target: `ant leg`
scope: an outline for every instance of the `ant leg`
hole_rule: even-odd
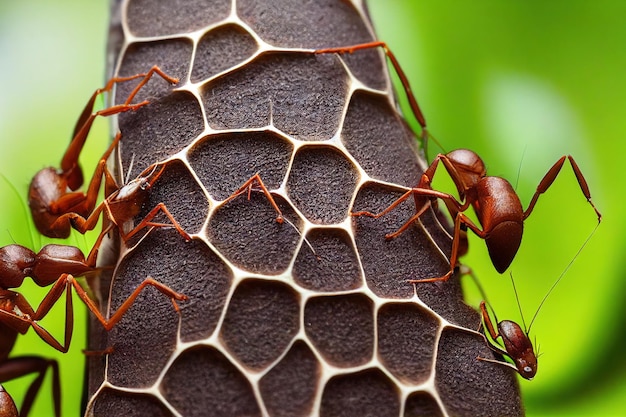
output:
[[[119,142],[121,138],[121,134],[119,131],[107,150],[101,158],[92,176],[88,189],[86,193],[79,192],[64,194],[57,200],[49,204],[49,211],[53,213],[68,213],[72,212],[81,213],[89,213],[93,211],[99,194],[103,177],[107,187],[113,187],[118,188],[118,185],[106,166],[108,158]]]
[[[120,235],[125,242],[141,230],[149,226],[156,227],[174,227],[178,232],[186,241],[190,241],[191,239],[190,235],[181,227],[167,208],[165,204],[161,202],[154,207],[137,226],[132,229],[128,234],[124,234],[120,227]],[[163,212],[170,220],[172,224],[156,223],[152,222],[152,220],[159,212]]]
[[[284,220],[282,213],[280,209],[269,191],[262,181],[259,172],[251,177],[237,190],[221,203],[224,205],[230,201],[236,198],[247,190],[248,194],[248,200],[250,199],[253,185],[256,182],[259,187],[269,201],[272,206],[278,214],[276,218],[276,223],[282,224]]]
[[[498,332],[495,329],[486,309],[486,305],[485,301],[481,301],[480,306],[483,321],[490,335],[494,340],[498,338],[499,336]]]
[[[416,212],[403,226],[395,232],[386,235],[387,240],[395,238],[408,229],[432,204],[430,199],[420,207],[417,203],[422,200],[417,198],[420,196],[439,198],[452,205],[455,207],[457,212],[463,211],[466,209],[466,205],[460,203],[451,195],[427,188],[412,188],[409,192],[414,195],[416,203],[416,208],[419,207]]]
[[[475,225],[466,215],[461,212],[458,212],[455,219],[453,242],[450,260],[450,269],[444,276],[432,278],[413,280],[409,280],[407,281],[414,284],[419,283],[442,281],[447,281],[453,274],[458,261],[459,253],[461,249],[461,244],[465,243],[464,239],[461,238],[462,224],[468,227],[484,240],[487,235]]]
[[[176,312],[179,313],[181,309],[175,301],[184,301],[188,299],[187,296],[176,292],[167,286],[149,277],[142,281],[122,305],[113,315],[109,320],[105,319],[93,301],[85,291],[71,275],[67,275],[67,282],[73,286],[77,294],[108,332],[118,323],[134,302],[143,289],[148,286],[152,286],[170,299]]]
[[[342,54],[346,53],[350,54],[358,50],[369,49],[381,47],[391,62],[403,86],[412,111],[422,129],[422,139],[426,139],[428,136],[425,119],[410,86],[408,79],[392,51],[388,47],[385,42],[379,41],[375,41],[344,47],[319,49],[314,51],[315,54],[334,53]]]
[[[100,247],[104,238],[113,228],[114,224],[110,223],[109,225],[104,228],[98,236],[87,257],[85,263],[89,266],[95,268],[98,254]]]
[[[397,237],[409,228],[413,223],[419,219],[422,215],[432,204],[430,200],[427,200],[415,214],[408,220],[395,232],[386,234],[385,238],[389,240]]]
[[[390,212],[396,207],[411,196],[413,193],[413,188],[405,193],[395,201],[391,205],[381,212],[376,214],[366,211],[351,212],[350,215],[355,217],[360,216],[366,216],[376,218],[382,217]]]
[[[69,288],[64,281],[67,274],[63,274],[55,283],[42,302],[35,313],[31,306],[21,294],[11,291],[4,295],[6,299],[13,306],[10,310],[0,309],[0,322],[14,329],[24,335],[30,326],[35,332],[39,335],[41,339],[52,347],[64,353],[67,352],[72,335],[73,327],[73,316],[72,301],[70,295]],[[38,324],[39,320],[43,319],[62,294],[66,286],[66,316],[65,339],[63,345],[59,342],[46,330]]]
[[[536,191],[528,207],[524,213],[523,218],[525,219],[529,217],[537,202],[540,195],[546,192],[547,190],[552,184],[558,175],[565,161],[566,156],[563,156],[555,163],[545,175],[538,186]],[[583,194],[596,213],[598,219],[598,223],[600,223],[602,215],[597,209],[591,200],[590,190],[582,173],[572,156],[567,156],[568,161],[569,160],[580,187]]]
[[[80,233],[84,234],[88,231],[93,230],[96,226],[101,213],[105,209],[106,200],[105,200],[97,206],[94,209],[87,218],[86,218],[79,214],[74,212],[67,213],[58,217],[50,227],[51,231],[62,225],[66,222],[69,221],[72,227]]]
[[[156,65],[155,65],[146,73],[135,75],[130,77],[130,79],[144,77],[138,84],[131,92],[127,98],[124,104],[128,105],[139,91],[151,78],[155,73],[157,74],[166,81],[173,85],[178,83],[179,79],[175,77],[171,77],[166,74]]]
[[[57,360],[47,359],[36,356],[22,356],[6,359],[0,366],[0,380],[6,381],[18,378],[25,375],[36,373],[39,375],[36,378],[30,385],[24,398],[20,411],[20,416],[25,417],[29,414],[36,396],[39,392],[48,368],[52,368],[52,395],[54,406],[54,416],[61,417],[60,388],[60,380]]]
[[[78,164],[78,158],[84,146],[88,134],[95,119],[99,116],[109,116],[129,111],[134,111],[143,106],[147,105],[150,102],[146,101],[136,104],[129,104],[139,91],[150,79],[155,73],[171,84],[176,84],[179,79],[166,75],[156,64],[146,73],[141,73],[126,77],[118,77],[110,79],[104,87],[95,91],[86,105],[78,120],[73,133],[73,137],[61,161],[61,169],[70,189],[75,190],[79,188],[83,182],[82,172]],[[114,105],[108,108],[92,113],[96,97],[103,93],[110,91],[115,84],[130,81],[141,77],[142,79],[129,95],[124,104]]]

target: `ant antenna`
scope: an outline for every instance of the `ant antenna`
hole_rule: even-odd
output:
[[[131,157],[131,162],[130,160],[128,171],[126,177],[124,181],[124,184],[128,184],[130,179],[130,175],[132,171],[133,165],[134,165],[135,153],[133,153]]]
[[[523,149],[520,161],[518,168],[517,175],[515,183],[514,189],[517,190],[523,162],[527,148],[527,144],[526,144]]]
[[[322,259],[316,252],[311,244],[308,240],[300,231],[290,220],[283,216],[283,220],[290,224],[297,233],[302,237],[304,242],[309,248],[313,254],[320,262]]]
[[[422,140],[425,157],[428,159],[428,141],[430,140],[434,141],[437,146],[441,149],[442,153],[448,153],[447,151],[437,139],[428,131],[427,132],[424,128],[422,136]]]
[[[17,198],[21,205],[24,212],[28,213],[29,211],[21,197],[20,193],[15,186],[4,174],[0,173],[0,175],[11,189]],[[32,228],[29,222],[28,226],[31,243],[33,248],[35,248],[35,239]],[[15,240],[9,231],[9,235],[15,243]],[[41,241],[39,245],[41,247]],[[28,214],[26,217],[29,218]]]
[[[530,328],[531,328],[540,310],[548,297],[572,265],[576,259],[585,247],[589,241],[596,231],[600,223],[598,223],[581,246],[576,253],[573,259],[570,261],[557,279],[546,294],[539,305],[529,325],[527,333],[530,332]]]
[[[518,291],[517,291],[512,272],[510,272],[510,276],[515,295],[518,307],[524,328],[525,330],[526,328],[526,335],[528,335],[529,331],[529,329],[527,329],[524,317],[519,299]]]

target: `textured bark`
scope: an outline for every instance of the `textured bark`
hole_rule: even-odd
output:
[[[90,349],[114,348],[111,355],[90,360],[88,416],[311,416],[522,415],[516,376],[510,369],[475,359],[494,356],[477,330],[479,315],[463,303],[457,276],[445,283],[413,285],[406,280],[444,275],[451,244],[449,233],[431,210],[399,238],[387,242],[383,235],[400,227],[416,209],[410,200],[381,219],[348,216],[352,210],[381,211],[418,180],[424,168],[417,141],[397,112],[382,51],[373,49],[346,56],[310,54],[312,49],[355,44],[376,39],[362,5],[339,0],[133,1],[114,3],[110,46],[112,75],[132,75],[156,65],[182,81],[174,88],[155,78],[142,90],[137,100],[149,99],[151,104],[117,119],[123,136],[116,168],[121,179],[134,159],[130,178],[158,161],[169,161],[140,216],[162,201],[194,239],[186,243],[173,229],[157,229],[121,247],[111,281],[104,280],[101,288],[107,311],[115,309],[147,275],[189,296],[178,316],[167,298],[149,288],[118,326],[106,335],[94,324]],[[280,225],[266,197],[256,190],[225,204],[220,203],[257,172],[271,191],[287,220]],[[115,100],[122,101],[133,86],[119,86]]]

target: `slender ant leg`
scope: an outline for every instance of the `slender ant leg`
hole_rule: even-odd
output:
[[[282,224],[284,220],[283,214],[269,191],[263,182],[259,174],[257,173],[251,177],[237,190],[221,203],[225,204],[232,200],[236,198],[247,191],[248,200],[250,200],[253,187],[255,183],[259,186],[261,190],[277,213],[276,222]]]

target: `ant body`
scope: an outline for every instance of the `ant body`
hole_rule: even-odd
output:
[[[62,160],[60,172],[53,168],[46,168],[38,172],[32,180],[29,191],[29,204],[35,225],[40,232],[49,237],[68,237],[72,227],[83,234],[95,228],[102,212],[106,213],[105,233],[117,226],[123,241],[127,240],[140,230],[148,226],[164,227],[169,225],[151,222],[159,212],[163,212],[171,221],[172,225],[187,242],[192,238],[181,228],[164,204],[160,203],[152,209],[140,223],[128,233],[124,233],[124,224],[139,213],[143,204],[147,200],[149,191],[164,171],[165,166],[156,164],[149,167],[135,179],[121,186],[118,185],[106,166],[107,160],[120,141],[121,136],[119,132],[101,158],[93,175],[86,193],[67,191],[77,189],[83,182],[82,172],[78,164],[78,159],[92,124],[97,116],[108,116],[131,110],[147,105],[148,101],[133,105],[129,104],[143,85],[147,83],[154,72],[170,83],[177,83],[177,79],[170,77],[154,66],[149,72],[128,77],[112,78],[103,89],[97,90],[92,96],[78,121],[75,135]],[[90,113],[97,95],[110,90],[115,83],[136,79],[143,78],[130,94],[124,104],[114,106],[94,113]],[[96,206],[96,202],[103,179],[105,183],[105,199]]]
[[[148,226],[157,227],[174,227],[186,241],[190,241],[192,237],[180,226],[163,202],[157,204],[130,232],[125,232],[124,227],[125,223],[131,220],[137,215],[148,198],[150,190],[165,170],[165,164],[155,164],[149,167],[137,177],[123,185],[119,186],[106,167],[106,159],[120,140],[122,134],[118,133],[98,165],[99,168],[93,178],[84,202],[95,202],[99,191],[101,178],[104,174],[105,182],[105,199],[95,207],[91,204],[87,218],[83,214],[71,211],[59,215],[50,227],[54,230],[55,224],[61,228],[72,227],[83,234],[95,228],[101,213],[105,212],[105,218],[108,223],[104,228],[103,235],[115,227],[117,228],[124,243],[141,230]],[[172,224],[155,223],[151,220],[162,211],[170,220]],[[61,199],[68,195],[64,194]]]
[[[566,160],[569,160],[583,194],[596,213],[599,223],[602,216],[591,200],[589,188],[585,178],[572,156],[563,156],[550,168],[539,184],[528,207],[524,210],[514,189],[508,181],[500,177],[487,175],[485,164],[475,152],[467,149],[460,149],[444,154],[439,154],[425,171],[416,187],[409,190],[383,211],[376,214],[367,211],[351,212],[352,217],[364,215],[378,218],[388,213],[404,201],[413,196],[417,212],[397,231],[386,235],[387,240],[398,236],[411,226],[419,217],[431,207],[433,199],[442,199],[454,221],[453,243],[450,258],[450,270],[444,275],[440,277],[408,281],[413,283],[422,282],[445,281],[452,275],[457,264],[458,257],[466,251],[465,232],[468,228],[485,241],[494,267],[500,274],[506,270],[515,256],[521,243],[524,222],[531,214],[540,195],[546,192],[558,175]],[[316,50],[315,53],[351,53],[357,50],[382,47],[392,63],[403,85],[412,110],[422,129],[421,137],[424,142],[429,137],[424,116],[414,97],[407,78],[393,55],[384,42],[372,42],[347,47]],[[458,190],[460,201],[451,195],[432,189],[431,182],[441,161]],[[476,225],[464,213],[471,206],[474,210],[483,229]]]

